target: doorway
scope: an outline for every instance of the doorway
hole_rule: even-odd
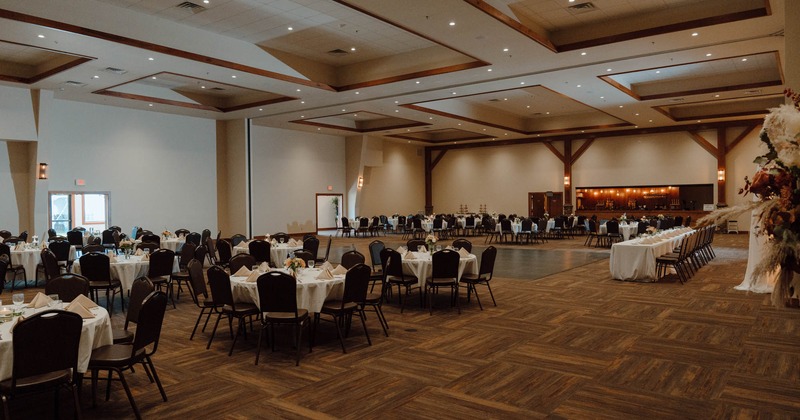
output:
[[[343,194],[330,194],[316,193],[316,226],[317,232],[324,231],[337,231],[340,215],[343,214]]]
[[[546,213],[552,216],[561,215],[563,212],[563,193],[550,191],[546,192],[528,192],[528,199],[529,217],[540,217]]]
[[[58,235],[65,236],[68,231],[76,227],[83,227],[92,232],[101,232],[109,226],[109,193],[99,192],[84,193],[80,192],[49,192],[49,210],[50,228],[54,229]]]

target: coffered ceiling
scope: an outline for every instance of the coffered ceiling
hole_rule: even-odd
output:
[[[398,141],[435,145],[548,138],[649,129],[762,118],[767,108],[783,102],[784,0],[326,0],[69,0],[0,0],[0,84],[53,91],[56,98],[216,119],[254,118],[255,124],[343,136],[364,133]]]

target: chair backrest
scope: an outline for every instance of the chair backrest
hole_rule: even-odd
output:
[[[247,238],[245,235],[241,234],[235,234],[230,238],[230,242],[233,247],[237,246],[240,243],[246,240]]]
[[[240,268],[245,267],[251,269],[256,263],[256,258],[250,254],[242,253],[243,254],[238,254],[232,257],[229,262],[229,269],[232,274],[237,272]]]
[[[331,246],[332,242],[332,238],[330,235],[328,238],[325,254],[323,260],[326,261],[328,260],[330,253]]]
[[[674,222],[673,226],[682,226],[683,224],[683,217],[681,216],[677,216],[674,218]]]
[[[384,273],[387,275],[403,277],[402,264],[402,258],[398,251],[397,251],[392,248],[385,248],[381,252],[381,259]]]
[[[22,231],[18,236],[21,241],[26,242],[27,242],[28,236],[28,232],[26,231]]]
[[[140,238],[142,242],[154,243],[158,245],[160,248],[160,236],[153,234],[146,234],[141,236],[141,238]]]
[[[381,266],[381,259],[380,255],[385,246],[383,242],[378,240],[374,240],[369,245],[369,249],[371,264],[374,270],[377,266]]]
[[[9,259],[10,262],[10,248],[7,243],[3,242],[0,242],[0,255],[6,255]]]
[[[71,301],[81,294],[88,297],[90,293],[89,283],[89,279],[81,275],[75,274],[64,274],[50,279],[46,282],[44,290],[45,294],[58,294],[61,301]]]
[[[294,277],[286,273],[279,271],[272,271],[261,275],[257,280],[257,287],[261,312],[283,312],[294,313],[296,317],[298,313],[297,302],[297,283]]]
[[[69,244],[78,247],[82,247],[83,243],[83,232],[75,230],[72,230],[67,232],[67,237]]]
[[[691,226],[692,216],[687,216],[684,223],[684,226],[689,227]]]
[[[202,244],[206,244],[206,240],[211,237],[211,232],[209,229],[205,229],[202,231],[201,238],[201,242]]]
[[[4,255],[0,255],[0,289],[1,291],[4,286],[4,285],[9,264],[8,256]]]
[[[194,260],[195,259],[196,259],[202,263],[204,263],[207,253],[207,248],[203,245],[199,245],[195,250]]]
[[[207,252],[210,257],[210,259],[215,260],[216,258],[216,250],[215,246],[214,239],[209,236],[209,237],[205,239],[203,243],[206,247]]]
[[[369,226],[369,219],[366,217],[361,217],[359,220],[359,229],[367,229]]]
[[[406,245],[408,249],[409,250],[415,252],[417,251],[420,245],[425,246],[426,244],[425,240],[417,239],[412,239],[407,241]]]
[[[356,250],[350,250],[352,251],[345,252],[342,256],[341,261],[341,265],[349,270],[349,269],[358,264],[362,264],[366,262],[365,256]]]
[[[350,227],[349,223],[349,219],[346,217],[341,217],[342,227],[346,229]]]
[[[486,249],[485,249],[481,255],[481,261],[479,273],[480,276],[487,275],[486,280],[490,280],[492,277],[497,253],[497,249],[493,246],[490,246]]]
[[[6,237],[3,243],[13,245],[15,245],[20,242],[25,242],[19,237],[15,236],[11,236],[7,238]]]
[[[289,241],[290,237],[291,236],[284,232],[279,232],[271,236],[277,241],[281,243],[281,239],[283,239],[283,242],[286,243]]]
[[[110,282],[111,281],[110,268],[110,261],[108,256],[100,252],[88,252],[90,253],[85,253],[79,258],[81,274],[91,281],[95,281]]]
[[[439,217],[435,217],[433,221],[433,229],[442,229],[443,223],[443,219]]]
[[[71,246],[68,241],[61,240],[57,240],[50,243],[48,247],[55,255],[58,261],[68,261]]]
[[[226,240],[222,239],[217,241],[216,246],[217,252],[219,256],[219,263],[225,264],[229,262],[232,256],[232,248],[230,243]]]
[[[194,243],[186,242],[181,249],[180,256],[179,265],[181,268],[185,268],[190,260],[194,258],[197,246]]]
[[[637,234],[641,234],[646,233],[647,229],[649,226],[648,224],[643,222],[639,222],[637,225]]]
[[[178,228],[180,229],[176,229],[174,232],[176,236],[180,237],[180,235],[184,235],[185,236],[189,234],[191,232],[187,229],[183,228]]]
[[[459,253],[456,251],[445,249],[441,251],[435,252],[432,257],[432,278],[448,278],[458,279],[458,270],[460,258]]]
[[[269,263],[270,261],[270,256],[271,246],[270,242],[263,240],[257,239],[249,242],[248,247],[250,255],[252,255],[258,263],[266,262]]]
[[[151,254],[158,249],[159,249],[159,245],[155,243],[147,242],[141,242],[136,244],[136,249],[141,249],[145,251],[149,254]]]
[[[83,252],[84,254],[88,253],[97,252],[101,253],[105,250],[103,246],[99,244],[87,244],[87,245],[83,247]]]
[[[314,255],[309,252],[304,250],[299,250],[301,251],[295,251],[294,254],[296,258],[300,258],[306,263],[306,267],[308,265],[308,261],[311,260],[315,260]]]
[[[60,269],[58,263],[57,257],[51,250],[46,248],[41,251],[41,260],[44,267],[46,281],[59,276],[60,274]]]
[[[473,216],[467,216],[465,219],[465,227],[469,228],[473,228],[475,224],[475,217]]]
[[[0,238],[7,239],[7,238],[12,236],[12,234],[10,231],[6,230],[0,230]]]
[[[201,244],[201,237],[199,233],[195,232],[192,232],[186,235],[186,243],[192,243],[196,245],[196,246],[200,246]]]
[[[369,287],[371,268],[365,264],[359,263],[349,269],[345,277],[345,282],[342,300],[342,306],[350,302],[362,303],[366,300],[367,292]]]
[[[619,223],[615,220],[610,220],[606,222],[606,229],[608,234],[619,234]]]
[[[206,285],[206,281],[203,275],[203,259],[192,259],[187,266],[187,270],[190,278],[191,286],[190,290],[194,301],[197,305],[199,303],[198,299],[199,295],[203,295],[204,299],[208,299],[208,291]]]
[[[152,355],[157,349],[167,303],[167,295],[161,291],[153,291],[144,300],[139,311],[137,322],[137,328],[133,343],[131,357],[141,353],[146,347],[152,344],[153,348],[146,355]]]
[[[460,238],[453,241],[452,246],[456,249],[462,248],[466,249],[470,254],[472,251],[472,244],[469,240],[461,238]]]
[[[212,299],[216,305],[227,305],[234,307],[234,303],[231,286],[230,277],[226,271],[221,266],[212,266],[207,270],[208,282],[211,292]]]
[[[129,304],[127,310],[125,325],[126,330],[129,322],[138,323],[139,314],[145,298],[151,294],[155,289],[154,284],[146,277],[140,277],[134,281],[130,289]]]
[[[522,220],[520,230],[523,232],[532,232],[533,228],[533,222],[530,218],[526,218]]]
[[[416,230],[422,230],[422,226],[421,219],[415,217],[415,218],[412,219],[413,228]]]
[[[151,254],[150,257],[149,267],[147,276],[151,279],[163,276],[170,276],[173,272],[173,267],[175,254],[172,250],[161,248]]]
[[[57,236],[57,233],[55,229],[51,228],[47,230],[48,237],[48,241],[49,240],[54,237]]]
[[[304,250],[312,254],[314,260],[317,258],[319,246],[319,239],[313,236],[307,238],[303,240],[303,250]]]
[[[114,241],[114,237],[113,235],[115,231],[111,229],[107,229],[102,232],[102,244],[105,245],[113,245],[117,243]]]
[[[71,312],[60,310],[48,310],[33,315],[18,322],[14,327],[12,380],[11,385],[11,393],[13,393],[19,380],[37,375],[69,369],[77,373],[79,347],[83,321],[80,315]]]

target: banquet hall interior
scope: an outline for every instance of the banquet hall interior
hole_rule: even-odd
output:
[[[199,312],[189,282],[172,281],[153,363],[167,399],[142,365],[124,373],[138,408],[134,411],[121,382],[101,380],[96,405],[92,403],[90,370],[79,383],[79,402],[83,418],[173,418],[189,415],[205,418],[794,418],[800,411],[800,310],[772,302],[768,287],[745,287],[757,247],[765,246],[749,213],[710,228],[696,222],[713,211],[754,201],[739,191],[758,169],[754,159],[766,151],[759,134],[769,110],[787,102],[784,89],[800,89],[800,28],[800,2],[787,0],[73,0],[0,0],[0,230],[40,241],[83,227],[87,233],[64,272],[81,273],[86,239],[116,226],[132,241],[140,227],[174,246],[176,272],[184,238],[175,231],[210,232],[212,255],[202,259],[202,273],[213,295],[210,266],[224,259],[217,246],[225,241],[234,255],[254,252],[233,239],[242,234],[243,244],[287,232],[293,243],[313,234],[320,240],[316,257],[336,267],[355,249],[373,270],[371,242],[377,240],[390,249],[408,248],[402,272],[424,276],[434,261],[408,240],[435,235],[442,249],[460,237],[470,241],[469,257],[461,255],[455,299],[447,299],[449,286],[429,290],[424,277],[412,293],[377,285],[388,330],[374,310],[342,323],[343,337],[327,312],[314,322],[327,295],[314,287],[327,283],[298,275],[298,293],[321,293],[300,346],[293,342],[293,327],[281,326],[261,343],[262,321],[215,325],[218,311],[192,335]],[[665,235],[664,253],[691,242],[697,252],[689,267],[656,272],[656,256],[628,257],[650,246],[649,226]],[[21,291],[29,303],[49,282],[38,275],[39,249],[30,249],[24,277],[7,272],[0,311]],[[91,312],[116,330],[124,327],[135,274],[128,275],[113,301],[101,291]],[[11,418],[51,418],[51,395],[10,397]],[[11,378],[11,331],[0,322],[0,382]],[[490,285],[467,286],[461,272],[477,276],[492,249],[497,253]],[[259,294],[228,267],[234,297],[258,304]],[[71,392],[63,389],[57,411],[69,418],[74,408]],[[272,242],[273,261],[280,268],[288,255],[282,242]],[[620,236],[601,241],[591,230],[605,234],[620,219]],[[122,264],[129,257],[116,240],[109,254]],[[500,218],[514,227],[504,237]]]

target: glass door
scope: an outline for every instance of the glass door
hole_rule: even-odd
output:
[[[58,235],[65,236],[67,231],[71,230],[72,226],[72,211],[70,194],[54,193],[50,193],[50,225],[52,229],[55,229]]]
[[[71,192],[50,192],[50,210],[51,226],[60,235],[66,235],[67,231],[77,227],[82,227],[93,233],[103,232],[109,225],[109,194],[100,192],[87,193]]]

